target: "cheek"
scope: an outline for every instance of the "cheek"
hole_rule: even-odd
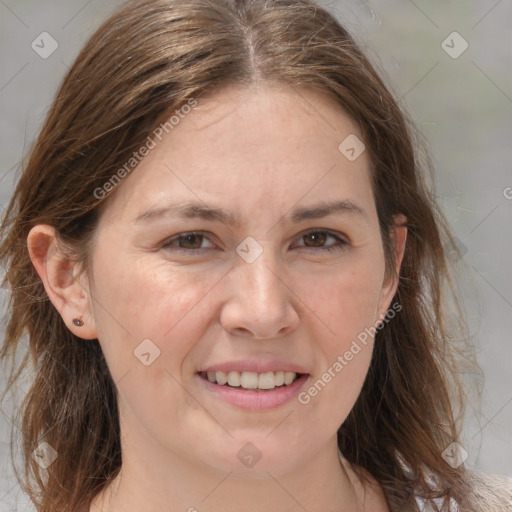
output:
[[[174,268],[167,262],[145,256],[138,260],[125,258],[123,263],[104,258],[99,253],[96,258],[97,263],[94,274],[95,287],[93,292],[94,314],[100,342],[114,379],[121,377],[130,369],[140,373],[146,368],[136,356],[143,340],[151,340],[151,343],[145,342],[150,352],[150,361],[158,354],[152,367],[164,366],[173,373],[178,370],[185,356],[197,340],[209,319],[204,310],[204,299],[217,280],[212,276],[200,275],[184,268]]]
[[[371,360],[372,350],[372,343],[363,344],[358,342],[349,345],[346,350],[333,351],[328,363],[320,369],[318,373],[314,375],[309,384],[298,396],[298,401],[304,408],[305,417],[322,418],[321,428],[326,432],[335,432],[343,424],[357,400],[365,380]]]
[[[326,349],[342,349],[344,345],[370,326],[374,326],[378,312],[378,306],[382,285],[383,271],[377,261],[374,265],[365,264],[362,257],[358,263],[341,267],[333,272],[331,268],[324,276],[314,275],[307,276],[301,280],[301,295],[319,321],[318,329],[323,328],[326,334],[321,338],[325,340]]]
[[[98,265],[95,270],[94,311],[100,343],[119,394],[122,413],[132,421],[134,417],[156,432],[167,432],[177,416],[187,414],[195,416],[200,414],[197,403],[186,393],[182,392],[182,365],[190,351],[202,336],[214,313],[208,294],[220,277],[195,274],[185,268],[171,269],[171,264],[146,257],[144,264],[125,258],[128,263],[121,265],[106,259],[97,258]],[[162,402],[169,405],[162,408]]]
[[[317,367],[310,384],[298,400],[307,408],[312,417],[326,417],[325,429],[337,429],[347,417],[358,397],[367,374],[371,359],[373,347],[372,332],[370,328],[374,327],[377,314],[383,274],[383,267],[377,260],[360,258],[356,262],[329,274],[329,278],[316,278],[308,277],[303,283],[302,293],[315,315],[312,336],[320,356]]]

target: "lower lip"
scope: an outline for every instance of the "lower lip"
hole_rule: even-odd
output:
[[[277,387],[270,391],[259,391],[243,390],[225,385],[220,385],[213,383],[197,374],[196,376],[207,390],[213,393],[222,400],[243,409],[256,411],[272,409],[280,406],[291,400],[299,394],[300,390],[305,384],[309,377],[307,374],[302,375],[290,385]]]

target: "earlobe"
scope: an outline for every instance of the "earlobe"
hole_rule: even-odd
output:
[[[90,294],[87,285],[76,278],[77,270],[76,263],[68,257],[60,250],[57,232],[53,226],[40,224],[33,227],[30,231],[27,238],[27,246],[31,260],[45,288],[47,295],[61,316],[69,330],[78,337],[85,339],[97,339],[96,329],[92,313]]]

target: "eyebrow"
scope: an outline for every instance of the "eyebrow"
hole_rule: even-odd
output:
[[[222,209],[210,206],[203,203],[187,202],[188,203],[172,204],[161,207],[149,209],[137,216],[133,221],[134,224],[145,224],[157,219],[169,216],[175,216],[183,218],[197,218],[210,221],[217,221],[230,226],[239,226],[240,223],[233,213],[228,212]],[[333,215],[355,215],[362,218],[368,222],[368,214],[364,209],[350,200],[346,199],[328,202],[322,202],[318,204],[306,207],[300,207],[294,208],[288,216],[289,220],[294,223],[298,223],[305,220],[322,218]]]

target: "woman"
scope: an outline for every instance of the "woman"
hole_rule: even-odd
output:
[[[428,161],[419,154],[413,130],[379,77],[345,30],[323,9],[309,1],[147,0],[126,4],[93,35],[64,80],[3,219],[1,254],[11,291],[11,308],[2,357],[13,356],[24,332],[30,335],[30,352],[22,367],[33,365],[36,377],[22,409],[27,491],[40,511],[308,510],[312,511],[505,510],[511,503],[506,478],[485,497],[485,482],[466,469],[459,437],[463,390],[455,375],[465,363],[464,346],[454,347],[445,317],[450,281],[442,240],[450,234],[427,186]]]

